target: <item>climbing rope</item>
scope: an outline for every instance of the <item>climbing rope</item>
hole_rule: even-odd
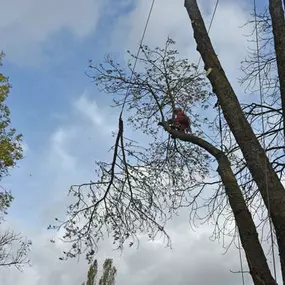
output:
[[[219,126],[220,142],[220,146],[222,152],[224,148],[223,145],[223,138],[222,123],[221,108],[219,104],[218,105],[218,114]]]
[[[260,101],[261,109],[262,129],[263,135],[265,132],[265,125],[263,111],[263,107],[264,98],[262,90],[261,70],[260,59],[259,37],[258,36],[257,15],[257,13],[256,0],[253,0],[254,10],[255,33],[256,43],[257,60],[258,66],[258,75],[259,89]],[[271,218],[271,211],[269,195],[268,182],[267,165],[267,161],[265,158],[265,179],[267,196],[268,210],[268,214],[270,230],[271,244],[272,253],[273,265],[274,274],[275,282],[277,279],[275,259],[274,243],[273,228]],[[262,138],[264,151],[265,151],[266,147],[265,137]]]
[[[138,59],[142,46],[147,29],[149,22],[153,9],[155,2],[155,0],[153,0],[151,4],[147,19],[145,24],[143,32],[141,38],[140,42],[135,59],[135,60],[131,73],[130,82],[131,82],[137,63]],[[126,95],[123,102],[121,111],[120,118],[122,118],[122,116],[127,99],[129,95],[130,87],[130,83],[127,89],[126,94]]]
[[[208,35],[210,31],[215,17],[218,6],[220,0],[217,0],[213,11],[209,26],[207,31]],[[201,60],[201,55],[200,55],[197,65],[197,70],[198,70]]]
[[[242,279],[242,285],[245,285],[245,281],[243,268],[243,264],[241,251],[242,249],[241,250],[240,238],[238,229],[237,228],[238,236],[238,241],[239,257],[240,264]]]

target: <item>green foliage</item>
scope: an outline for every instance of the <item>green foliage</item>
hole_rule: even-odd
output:
[[[0,73],[0,180],[5,176],[9,174],[9,170],[15,166],[18,160],[20,160],[23,156],[23,152],[21,144],[22,140],[22,135],[17,133],[15,129],[11,128],[10,109],[5,103],[10,91],[11,86],[7,77]],[[28,255],[29,249],[30,251],[31,242],[13,231],[2,231],[0,237],[0,267],[7,267],[14,266],[20,270],[24,264],[29,264]],[[13,197],[10,192],[0,189],[0,223],[2,222],[7,211],[11,204]],[[0,52],[0,66],[2,66],[2,59],[4,54]]]
[[[103,268],[103,272],[101,278],[100,278],[98,283],[97,284],[96,279],[98,272],[98,263],[96,259],[93,264],[90,265],[87,276],[87,281],[82,284],[85,285],[115,285],[115,278],[117,271],[115,267],[113,265],[113,260],[111,259],[107,259],[104,261]]]
[[[11,122],[10,115],[10,111],[9,107],[5,103],[9,93],[11,86],[7,77],[0,73],[0,178],[8,174],[9,169],[15,166],[17,161],[23,157],[23,152],[21,144],[22,134],[18,134],[15,129],[10,127]],[[2,59],[4,55],[2,52],[0,55],[0,67],[2,64]]]
[[[7,214],[7,210],[10,206],[13,199],[13,197],[10,192],[9,192],[5,190],[2,192],[0,192],[0,224],[1,222],[6,214]]]
[[[23,152],[21,144],[22,138],[22,134],[18,134],[14,128],[11,128],[10,110],[5,102],[9,94],[11,86],[7,77],[0,73],[0,179],[9,174],[9,170],[15,166],[18,160],[20,160],[23,156]],[[12,195],[8,192],[4,190],[5,191],[0,191],[0,211],[1,215],[0,219],[2,220],[8,209],[13,199]],[[4,55],[3,53],[0,53],[0,66],[2,66],[2,59]]]
[[[95,285],[95,280],[98,270],[98,264],[96,259],[93,264],[89,267],[89,269],[87,277],[88,277],[86,285]]]
[[[117,271],[115,267],[113,265],[113,260],[111,259],[106,259],[103,265],[103,274],[100,280],[99,281],[99,285],[114,285],[115,283],[115,278]]]

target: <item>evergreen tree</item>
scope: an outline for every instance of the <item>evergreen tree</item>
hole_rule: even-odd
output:
[[[87,275],[87,280],[85,284],[85,282],[81,285],[115,285],[115,278],[117,271],[115,267],[114,265],[113,267],[113,260],[111,259],[106,259],[104,262],[102,275],[98,282],[96,282],[98,273],[98,263],[96,259],[90,266]]]

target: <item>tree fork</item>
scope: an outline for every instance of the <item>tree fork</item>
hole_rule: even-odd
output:
[[[274,38],[274,44],[276,56],[277,68],[280,85],[280,91],[282,106],[283,126],[284,138],[285,140],[285,22],[283,6],[281,0],[269,0],[269,9],[271,17],[272,23],[272,30]]]
[[[251,214],[247,207],[246,203],[227,157],[223,152],[208,142],[193,135],[186,134],[172,130],[164,124],[164,128],[175,137],[181,140],[190,142],[199,146],[205,150],[215,158],[218,164],[218,172],[224,185],[226,194],[228,198],[239,232],[242,245],[246,254],[246,257],[252,278],[255,285],[277,285],[277,284],[270,272],[264,252],[259,240],[255,225]]]
[[[242,110],[236,95],[224,72],[212,45],[209,37],[196,0],[185,0],[184,4],[191,21],[195,39],[197,44],[197,48],[205,64],[205,69],[207,72],[208,78],[218,99],[225,118],[236,140],[239,145],[245,159],[248,167],[258,187],[266,207],[270,202],[270,215],[275,228],[279,250],[283,279],[285,283],[285,190],[277,175],[270,164],[265,152],[260,144]],[[268,180],[264,180],[267,175]],[[266,176],[265,171],[268,171]]]

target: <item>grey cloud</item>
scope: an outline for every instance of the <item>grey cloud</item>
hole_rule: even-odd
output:
[[[118,270],[117,284],[152,285],[173,285],[171,284],[184,285],[188,284],[197,285],[205,285],[209,284],[216,285],[220,284],[229,285],[242,283],[240,274],[232,274],[230,270],[240,271],[238,254],[237,250],[233,248],[226,255],[222,255],[223,251],[220,244],[210,241],[211,227],[204,226],[195,232],[191,231],[187,222],[182,222],[181,217],[177,217],[170,223],[168,231],[172,237],[173,249],[165,248],[164,244],[160,241],[148,242],[144,236],[140,238],[141,243],[139,248],[126,248],[122,255],[118,252],[112,250],[111,241],[107,239],[102,243],[96,256],[101,264],[106,257],[114,258],[114,262]],[[3,270],[0,275],[0,283],[7,285],[46,285],[50,284],[57,285],[67,284],[72,285],[80,285],[85,278],[88,266],[84,259],[64,262],[58,260],[64,245],[60,244],[50,244],[49,240],[51,235],[45,232],[39,232],[33,236],[34,243],[33,250],[31,255],[33,266],[25,269],[24,273],[17,272],[13,269]],[[179,224],[179,228],[175,226],[173,231],[171,225]]]

